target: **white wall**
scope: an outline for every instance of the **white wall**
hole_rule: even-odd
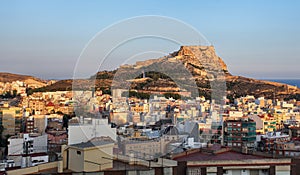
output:
[[[48,135],[46,134],[41,136],[35,137],[33,137],[33,151],[34,153],[43,152],[47,152],[47,143]]]
[[[33,140],[33,148],[31,148],[29,149],[29,153],[36,153],[43,152],[47,152],[47,135],[43,135],[41,136],[33,137],[29,137],[29,140]],[[8,146],[8,155],[12,155],[23,154],[23,147],[24,139],[22,138],[11,138],[13,139],[8,139],[10,144]],[[30,151],[31,150],[33,151]]]
[[[243,112],[239,111],[229,111],[229,117],[242,117],[243,116]]]
[[[47,163],[49,159],[49,157],[50,156],[47,155],[43,156],[31,157],[31,161],[33,166],[44,163]],[[35,162],[36,161],[38,162]]]
[[[23,138],[15,138],[13,139],[8,139],[9,143],[8,148],[8,155],[13,155],[22,154],[23,152]]]
[[[225,174],[224,172],[224,175],[250,175],[250,170],[249,169],[245,169],[244,171],[240,169],[236,169],[238,170],[229,170],[225,171],[228,173]],[[261,170],[259,170],[259,175],[266,175],[268,174],[263,174]]]
[[[276,175],[290,175],[290,171],[276,171]]]
[[[241,175],[250,175],[250,170],[248,170],[244,169],[246,170],[241,170]]]
[[[68,144],[70,145],[79,143],[84,142],[86,142],[91,139],[95,137],[108,136],[109,136],[114,140],[116,141],[116,128],[111,128],[109,123],[108,125],[107,123],[107,119],[93,119],[93,120],[92,124],[88,124],[70,125],[69,127],[69,131]]]
[[[242,173],[241,170],[227,170],[227,173],[226,174],[224,173],[224,175],[243,175],[241,174]],[[244,175],[244,174],[243,174]]]

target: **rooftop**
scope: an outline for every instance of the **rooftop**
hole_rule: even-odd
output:
[[[179,161],[207,161],[226,160],[233,160],[258,159],[263,159],[266,157],[253,155],[245,154],[241,153],[230,150],[220,153],[213,154],[211,153],[201,152],[197,152],[186,155],[181,156],[176,158],[174,158],[174,160]]]
[[[88,148],[98,146],[106,145],[107,144],[111,144],[115,142],[109,137],[97,137],[95,138],[94,138],[88,141],[89,142],[84,142],[76,144],[73,144],[69,146],[80,148]]]
[[[295,127],[290,127],[291,130],[300,130],[300,127],[299,127],[293,126]]]

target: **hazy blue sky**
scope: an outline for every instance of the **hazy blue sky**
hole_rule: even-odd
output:
[[[126,18],[143,15],[161,15],[179,19],[193,26],[205,36],[215,47],[218,54],[226,63],[232,74],[258,78],[300,78],[299,60],[300,44],[300,1],[269,0],[233,1],[227,0],[183,1],[170,1],[154,0],[144,1],[140,0],[134,1],[92,1],[60,0],[28,1],[0,0],[0,56],[1,60],[0,71],[33,75],[43,78],[54,78],[59,79],[72,77],[75,64],[82,50],[89,40],[98,32],[110,25]],[[111,65],[119,66],[112,61]],[[167,50],[164,52],[171,52],[174,50]]]

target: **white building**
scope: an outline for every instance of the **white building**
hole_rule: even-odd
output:
[[[47,154],[47,143],[48,139],[47,135],[27,134],[20,134],[20,136],[15,136],[8,139],[9,143],[8,148],[8,158],[14,160],[15,164],[15,166],[19,166],[23,167],[34,166],[43,163],[48,162],[49,157]]]
[[[30,161],[29,161],[31,165],[32,166],[33,166],[44,163],[48,162],[49,158],[49,156],[45,153],[34,153],[36,154],[31,154],[30,157]],[[22,166],[21,164],[22,167],[26,167],[25,164],[26,166],[26,162],[22,162]],[[27,159],[24,159],[26,157],[23,157],[22,161],[23,160],[23,161]]]
[[[241,111],[229,111],[229,117],[236,118],[244,117],[243,116],[243,112]]]
[[[8,139],[9,143],[8,148],[8,155],[16,155],[25,154],[25,150],[26,152],[24,145],[27,145],[24,143],[28,142],[28,153],[36,153],[47,152],[47,139],[48,139],[47,135],[43,135],[25,134],[21,134],[20,137],[15,137],[15,136]]]
[[[82,117],[79,124],[70,124],[69,127],[69,132],[68,143],[69,145],[74,144],[85,142],[86,142],[95,137],[108,136],[114,140],[115,142],[116,140],[116,128],[111,128],[111,125],[109,124],[107,119],[97,119],[85,118],[84,120]]]
[[[294,104],[291,104],[284,101],[284,102],[281,103],[281,107],[284,108],[288,108],[292,109],[294,106]]]

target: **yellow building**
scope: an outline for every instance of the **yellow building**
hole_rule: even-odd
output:
[[[74,111],[74,107],[72,106],[59,106],[56,110],[56,112],[59,111],[65,114],[72,114]]]
[[[64,169],[68,169],[74,172],[92,172],[104,170],[113,168],[113,153],[114,141],[109,137],[99,137],[97,138],[93,138],[91,141],[71,145],[67,146],[63,146],[62,150],[63,160],[64,164],[63,165]]]
[[[18,133],[20,133],[21,128],[22,114],[22,108],[16,107],[8,107],[6,108],[0,108],[0,123],[3,127],[4,130],[3,131],[2,136],[9,135],[14,135]]]
[[[48,102],[45,107],[46,113],[50,114],[55,113],[55,106],[52,102]]]
[[[174,134],[175,133],[164,135],[158,139],[148,139],[135,133],[134,134],[135,139],[129,138],[124,139],[122,142],[122,150],[123,154],[128,156],[133,155],[134,157],[141,158],[152,159],[155,157],[166,154],[168,149],[167,145],[172,142],[177,142],[179,141],[179,137],[178,133]],[[173,131],[175,130],[171,131],[169,132],[175,132]]]
[[[33,113],[34,110],[34,114],[46,114],[45,106],[45,102],[43,100],[35,99],[30,99],[29,102],[29,108],[31,108]]]
[[[284,126],[283,125],[284,123],[287,119],[287,115],[284,113],[278,113],[274,114],[274,119],[276,120],[277,126],[277,130],[279,130],[283,128]]]
[[[143,106],[132,106],[130,107],[131,111],[139,113],[144,112],[149,112],[149,108],[148,105],[144,104]]]
[[[272,132],[276,131],[276,120],[272,119],[273,120],[265,120],[263,123],[263,128],[264,132],[262,133]]]

